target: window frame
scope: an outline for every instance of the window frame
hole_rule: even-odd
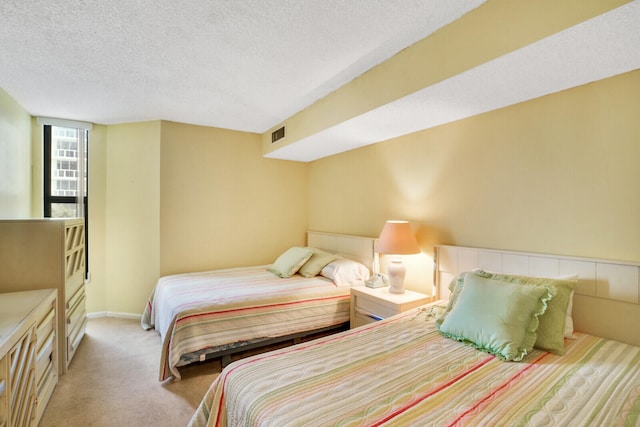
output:
[[[46,218],[51,218],[52,212],[52,204],[78,204],[77,197],[71,196],[55,196],[51,194],[51,184],[52,140],[52,125],[48,124],[43,124],[43,187],[43,216]],[[85,246],[85,279],[89,279],[89,253],[88,249],[89,243],[88,223],[89,209],[88,197],[89,193],[89,159],[88,153],[89,149],[89,129],[77,128],[85,131],[85,154],[86,160],[85,164],[86,186],[83,197],[83,210]],[[60,127],[70,127],[68,126],[57,126]],[[84,159],[79,159],[79,161],[84,161]],[[79,177],[81,180],[85,177]]]

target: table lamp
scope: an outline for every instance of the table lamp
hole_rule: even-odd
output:
[[[376,245],[376,252],[383,254],[390,254],[394,256],[388,266],[388,270],[390,285],[389,292],[399,294],[404,293],[404,281],[406,269],[399,255],[416,254],[421,252],[408,221],[402,221],[390,220],[385,223]]]

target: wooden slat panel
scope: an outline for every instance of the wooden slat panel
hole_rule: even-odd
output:
[[[633,266],[603,263],[597,263],[596,278],[596,296],[619,301],[628,302],[636,304],[640,302],[638,285],[639,279],[639,270],[637,266]],[[635,286],[630,286],[630,284],[635,284]]]
[[[528,257],[524,255],[515,254],[507,253],[502,254],[503,263],[501,272],[508,274],[521,275],[529,275],[529,266]]]
[[[469,271],[479,266],[479,252],[477,249],[469,248],[464,248],[459,251],[457,256],[458,262],[457,261],[458,272],[465,271]]]
[[[9,353],[10,367],[10,376],[9,415],[10,424],[16,426],[25,425],[25,417],[33,411],[29,406],[35,404],[35,368],[34,364],[35,360],[34,356],[35,350],[35,330],[31,327]]]
[[[592,261],[581,261],[573,259],[560,259],[560,276],[564,275],[577,274],[579,279],[575,292],[577,294],[592,296],[596,296],[596,263]]]
[[[575,293],[573,308],[575,330],[584,332],[633,344],[640,345],[640,328],[629,327],[640,323],[640,263],[542,254],[532,254],[509,251],[450,246],[436,246],[437,270],[435,276],[439,282],[434,285],[439,289],[440,298],[445,298],[449,295],[447,287],[451,277],[461,272],[481,268],[491,271],[542,277],[559,277],[571,275],[578,275],[578,282]],[[478,262],[474,265],[474,252],[479,253]]]
[[[528,276],[542,277],[553,278],[560,276],[560,260],[556,258],[537,257],[531,256],[533,257],[529,257],[529,261]]]
[[[328,251],[360,262],[366,266],[372,271],[378,271],[377,261],[378,257],[374,250],[375,238],[367,237],[344,235],[320,232],[310,231],[307,234],[307,245]]]
[[[477,267],[489,271],[502,271],[502,258],[501,254],[495,252],[489,251],[485,251],[479,250],[479,261]]]
[[[458,261],[457,252],[454,248],[443,246],[437,253],[437,264],[441,272],[451,273],[455,273],[459,270],[458,265]]]

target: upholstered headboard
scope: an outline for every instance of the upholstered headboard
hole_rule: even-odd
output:
[[[374,251],[376,238],[337,234],[313,231],[307,231],[307,245],[338,254],[347,258],[355,260],[367,266],[371,272],[377,272],[379,268],[378,254]]]
[[[640,346],[640,263],[519,252],[455,246],[436,246],[434,256],[435,268],[434,293],[441,299],[449,299],[448,283],[459,273],[479,268],[495,272],[542,277],[556,277],[577,274],[579,278],[574,297],[573,316],[575,330]]]

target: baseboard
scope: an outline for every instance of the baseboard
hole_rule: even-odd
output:
[[[142,316],[140,314],[126,313],[118,312],[104,311],[102,312],[98,312],[88,313],[87,316],[90,320],[91,318],[110,317],[140,320]]]

